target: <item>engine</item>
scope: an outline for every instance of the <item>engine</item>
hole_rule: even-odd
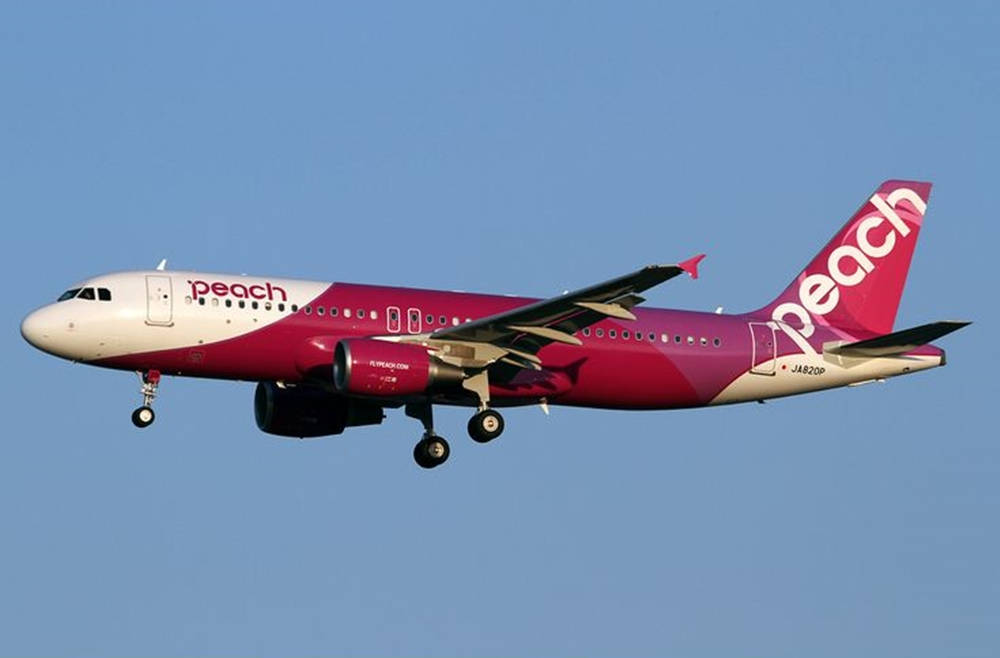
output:
[[[369,402],[349,399],[314,386],[298,386],[284,389],[271,382],[259,382],[255,391],[254,404],[255,419],[258,427],[264,432],[281,436],[305,438],[341,434],[346,427],[377,424],[382,422],[384,416],[381,406]]]
[[[438,389],[459,385],[465,377],[463,369],[437,359],[420,346],[362,338],[341,340],[335,348],[333,371],[335,386],[339,392],[347,394],[385,397],[415,395]]]

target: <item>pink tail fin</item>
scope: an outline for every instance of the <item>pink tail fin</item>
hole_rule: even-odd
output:
[[[879,334],[891,332],[931,189],[931,183],[890,180],[881,185],[812,261],[774,301],[756,313],[783,321],[798,329],[807,324],[865,330]]]

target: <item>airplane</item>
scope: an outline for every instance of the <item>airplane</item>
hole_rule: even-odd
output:
[[[23,337],[39,350],[75,362],[138,373],[143,404],[131,414],[140,429],[154,422],[153,402],[164,374],[257,382],[253,404],[257,427],[268,434],[300,438],[338,435],[350,427],[380,424],[387,409],[403,407],[406,415],[422,422],[424,432],[412,451],[417,465],[432,469],[449,459],[450,445],[433,427],[434,404],[474,407],[467,429],[472,439],[483,444],[499,437],[506,426],[498,407],[565,405],[625,410],[690,408],[756,401],[882,380],[945,365],[945,352],[931,342],[970,323],[941,321],[893,332],[894,321],[931,189],[931,183],[893,180],[884,182],[782,293],[765,306],[747,313],[726,314],[641,307],[644,291],[684,273],[696,279],[703,254],[675,264],[649,266],[610,280],[545,299],[167,270],[163,261],[156,270],[112,273],[77,282],[54,302],[29,314],[20,326]]]

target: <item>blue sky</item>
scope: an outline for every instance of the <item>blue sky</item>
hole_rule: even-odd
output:
[[[0,10],[0,210],[7,236],[0,272],[6,284],[3,398],[7,418],[0,463],[0,654],[25,656],[244,655],[372,655],[995,656],[1000,649],[1000,452],[996,440],[996,159],[1000,110],[1000,17],[992,3],[850,3],[689,6],[504,2],[439,4],[225,3],[7,3]],[[32,350],[18,335],[19,319],[82,277],[110,270],[149,268],[167,256],[172,267],[546,296],[701,251],[709,253],[698,281],[675,280],[651,292],[649,304],[703,310],[756,308],[778,293],[878,184],[889,177],[933,180],[935,186],[896,326],[969,318],[976,324],[946,339],[949,367],[875,386],[714,410],[630,413],[558,408],[511,410],[504,438],[483,447],[466,439],[464,409],[438,412],[438,429],[453,442],[450,463],[429,473],[411,463],[420,425],[402,416],[328,440],[297,442],[261,435],[252,421],[252,384],[166,379],[157,402],[158,423],[139,433],[128,420],[139,399],[135,376],[65,363]]]

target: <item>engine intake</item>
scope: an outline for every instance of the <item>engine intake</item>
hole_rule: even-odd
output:
[[[420,346],[362,338],[341,340],[335,348],[333,370],[334,383],[338,391],[345,394],[387,397],[422,394],[431,390],[459,385],[465,377],[463,369],[437,359]]]
[[[275,435],[304,438],[341,434],[346,427],[377,424],[382,422],[384,415],[381,406],[366,401],[349,399],[314,386],[298,386],[291,388],[281,388],[273,382],[259,382],[255,391],[254,402],[255,419],[259,430]]]

